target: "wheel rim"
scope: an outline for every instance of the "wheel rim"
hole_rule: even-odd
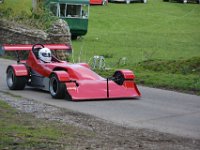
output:
[[[12,87],[14,82],[14,74],[12,70],[9,70],[7,76],[7,81],[8,87]]]
[[[53,96],[56,95],[58,88],[58,83],[56,78],[54,77],[52,77],[50,81],[50,92]]]

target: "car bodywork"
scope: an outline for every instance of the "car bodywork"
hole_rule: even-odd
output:
[[[132,71],[128,70],[117,70],[112,77],[108,78],[104,78],[94,72],[90,68],[88,64],[84,63],[73,64],[68,62],[59,60],[54,56],[52,56],[52,63],[44,63],[40,61],[37,57],[37,52],[39,48],[46,47],[50,49],[57,50],[66,50],[70,51],[71,47],[67,45],[63,44],[58,44],[42,45],[38,44],[36,45],[4,45],[0,47],[0,54],[3,54],[4,51],[8,51],[29,50],[29,54],[27,60],[18,60],[18,63],[16,64],[9,65],[6,72],[7,74],[7,83],[8,87],[12,90],[22,90],[25,86],[29,86],[44,90],[49,91],[53,98],[63,98],[70,99],[76,101],[85,100],[110,99],[133,98],[141,97],[141,95],[134,81],[135,76]]]
[[[109,0],[109,2],[126,2],[128,4],[132,2],[138,2],[147,3],[147,0]]]
[[[186,4],[186,3],[191,2],[195,2],[199,4],[200,4],[200,0],[162,0],[165,2],[178,2]]]
[[[104,5],[108,4],[108,0],[90,0],[90,5]]]

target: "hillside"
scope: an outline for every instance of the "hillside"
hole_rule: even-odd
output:
[[[111,76],[114,70],[120,68],[128,68],[134,71],[137,77],[136,81],[141,84],[151,86],[183,91],[187,91],[198,94],[200,93],[200,74],[189,71],[188,73],[183,73],[187,71],[187,64],[182,62],[199,63],[200,53],[199,47],[200,31],[198,27],[200,23],[200,9],[199,4],[188,3],[184,5],[180,3],[163,2],[162,0],[149,0],[147,4],[137,3],[131,3],[130,5],[115,3],[109,3],[106,7],[98,6],[92,6],[90,10],[89,33],[84,37],[77,41],[73,41],[74,53],[74,60],[76,61],[80,59],[90,63],[94,55],[101,55],[105,57],[106,67],[113,69],[109,72],[105,71],[106,72],[99,71],[103,76]],[[143,67],[146,63],[146,61],[150,61],[155,62],[158,60],[162,61],[156,65],[163,66],[162,70],[150,69]],[[182,68],[186,68],[182,71],[172,72],[167,68],[176,66],[169,62],[174,61]],[[125,65],[117,63],[124,57],[126,58],[126,63]],[[151,63],[148,67],[156,68],[155,64]],[[168,67],[164,64],[168,62]]]

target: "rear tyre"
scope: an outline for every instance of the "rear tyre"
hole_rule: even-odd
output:
[[[120,71],[116,71],[113,76],[114,78],[114,82],[118,84],[119,85],[123,85],[123,84],[125,80],[124,76]]]
[[[65,98],[66,92],[66,88],[65,84],[60,82],[56,74],[52,74],[50,77],[49,90],[52,97],[56,99],[61,99]]]
[[[24,89],[26,85],[27,79],[26,77],[22,76],[17,77],[14,72],[14,70],[11,66],[9,69],[8,67],[6,82],[7,80],[7,86],[8,86],[10,90],[22,90]]]
[[[72,35],[71,38],[73,40],[77,40],[78,36],[76,35]]]

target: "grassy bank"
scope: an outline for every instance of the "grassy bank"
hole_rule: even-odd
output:
[[[91,138],[95,137],[93,133],[87,130],[85,130],[68,125],[54,122],[46,121],[43,119],[37,119],[29,114],[22,113],[12,108],[6,103],[0,100],[0,135],[0,149],[74,149],[72,148],[77,146],[76,145],[80,137],[86,140],[89,138]]]
[[[22,15],[23,12],[30,14],[31,14],[31,9],[32,5],[31,0],[20,0],[20,2],[15,0],[4,0],[4,3],[0,4],[0,8],[1,10],[12,9],[13,14],[11,15],[14,16]]]
[[[0,18],[3,19],[28,26],[31,28],[35,28],[39,29],[46,30],[50,27],[55,20],[59,18],[55,17],[52,17],[49,10],[43,9],[45,10],[39,9],[39,12],[33,12],[32,9],[32,1],[30,0],[20,0],[20,2],[15,0],[6,0],[4,3],[0,4]]]
[[[119,66],[108,71],[104,71],[96,70],[98,73],[105,77],[113,76],[112,75],[116,68],[128,68],[135,71],[134,72],[137,78],[135,80],[138,84],[145,85],[152,87],[157,87],[161,88],[174,90],[184,92],[200,95],[200,57],[192,57],[194,58],[179,60],[149,60],[141,62],[135,65],[129,65]]]
[[[200,54],[200,31],[198,25],[200,22],[200,8],[198,4],[187,4],[164,2],[161,0],[149,0],[148,4],[132,3],[130,5],[110,3],[106,7],[98,6],[92,6],[90,10],[89,30],[87,35],[81,39],[73,42],[74,52],[74,61],[80,60],[88,62],[91,60],[94,55],[103,55],[106,59],[106,67],[114,69],[126,67],[134,71],[137,77],[136,81],[141,84],[155,87],[159,87],[183,91],[187,91],[199,94],[200,92],[200,84],[199,82],[200,74],[188,70],[188,65],[183,61],[190,61],[191,64],[196,63],[195,60],[199,62]],[[127,61],[125,66],[118,66],[117,64],[122,57],[126,57]],[[105,72],[100,71],[98,72],[106,76],[111,75],[113,71]],[[177,68],[180,67],[180,71],[174,71],[168,69],[170,68]],[[173,65],[175,61],[179,66]]]
[[[169,60],[185,59],[200,55],[200,49],[199,51],[200,43],[199,41],[200,37],[200,31],[198,26],[200,23],[200,8],[198,4],[187,4],[164,2],[161,0],[149,0],[148,4],[137,3],[133,3],[129,5],[123,4],[109,3],[106,7],[98,6],[92,6],[90,9],[90,13],[88,34],[81,40],[73,41],[73,44],[75,56],[75,60],[81,55],[82,60],[88,61],[93,55],[111,55],[112,57],[106,60],[109,63],[115,62],[122,57],[127,57],[129,63],[133,64],[150,59],[165,59]]]
[[[155,87],[160,87],[182,91],[186,91],[200,95],[200,57],[195,57],[185,60],[170,60],[166,61],[160,60],[151,60],[140,63],[135,67],[138,71],[138,76],[140,76],[141,77],[137,79],[139,83]]]

